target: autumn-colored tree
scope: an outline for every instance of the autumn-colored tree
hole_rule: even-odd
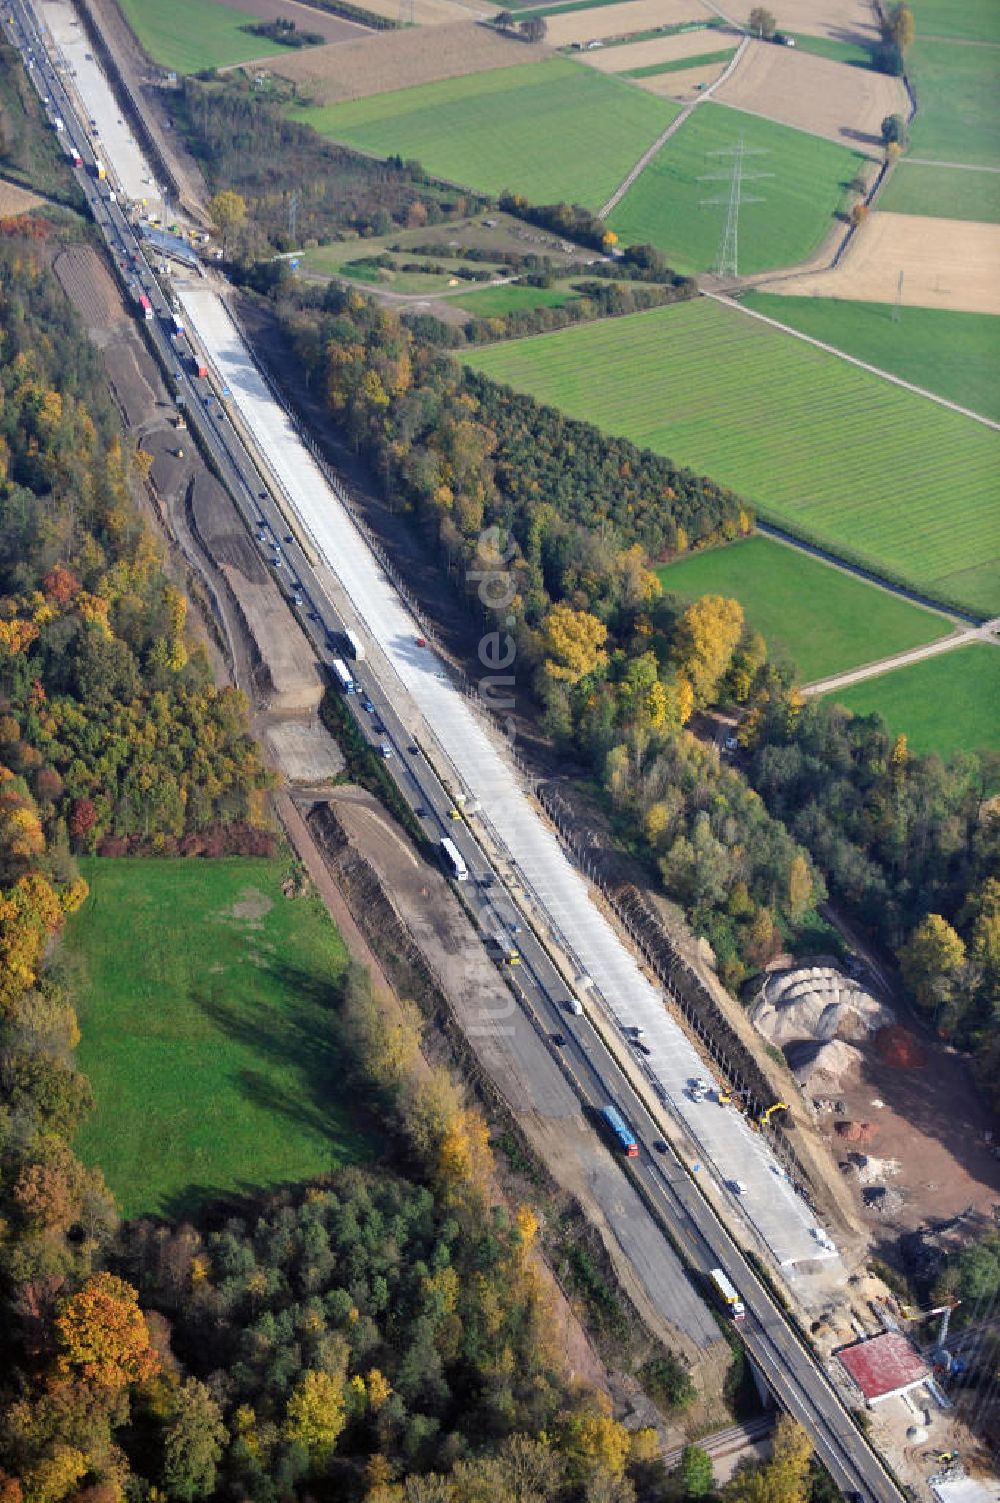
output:
[[[744,620],[742,608],[738,602],[718,595],[706,595],[691,603],[684,611],[678,621],[674,641],[674,654],[679,673],[691,684],[697,706],[710,703],[731,664],[743,631]]]
[[[927,1012],[935,1012],[950,1002],[966,961],[966,948],[964,942],[950,923],[939,914],[932,913],[925,918],[897,953],[905,983],[922,1009]]]
[[[208,205],[208,211],[211,219],[222,237],[224,246],[228,249],[236,235],[245,225],[247,218],[247,204],[241,194],[232,190],[224,189],[214,195]]]
[[[622,1477],[630,1452],[630,1436],[626,1428],[611,1416],[609,1403],[601,1396],[592,1401],[587,1407],[564,1417],[560,1430],[561,1447],[576,1475],[582,1479],[597,1468],[605,1469],[616,1477]]]
[[[545,619],[542,630],[542,647],[545,658],[544,669],[550,678],[572,684],[607,664],[607,654],[603,649],[608,635],[606,626],[589,612],[574,609],[565,603],[558,603],[552,607]]]
[[[897,2],[889,7],[882,25],[883,39],[904,54],[912,44],[915,37],[915,24],[912,10],[905,0],[897,0]]]
[[[813,898],[813,877],[809,863],[804,855],[800,852],[793,857],[789,870],[787,905],[790,916],[797,921],[803,916],[810,906]]]
[[[303,1446],[315,1471],[323,1470],[330,1458],[346,1422],[346,1411],[343,1380],[321,1370],[308,1370],[303,1375],[287,1402],[284,1432],[288,1439]]]
[[[64,1301],[55,1323],[59,1347],[56,1370],[64,1376],[80,1378],[100,1388],[120,1389],[149,1378],[159,1369],[159,1360],[150,1343],[146,1321],[139,1307],[137,1291],[129,1284],[111,1273],[103,1272],[91,1277],[79,1292]]]

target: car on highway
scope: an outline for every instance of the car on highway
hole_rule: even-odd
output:
[[[417,805],[414,810],[415,817],[424,818],[428,817],[428,811],[426,807],[422,805]]]
[[[408,754],[413,755],[419,755],[419,746],[415,743],[410,743],[407,748]]]
[[[567,1042],[566,1036],[560,1032],[553,1032],[550,1036],[553,1043],[558,1047],[564,1047]]]
[[[374,705],[369,698],[365,697],[362,701],[361,707],[366,714],[372,714],[376,711]]]
[[[303,597],[300,593],[296,592],[293,596],[293,603],[297,606],[301,606],[303,603]]]
[[[282,560],[279,555],[273,555],[269,561],[271,566],[277,568],[281,568]]]
[[[294,538],[292,534],[289,533],[284,535],[283,541],[287,544],[291,544],[294,542]]]
[[[421,648],[425,648],[427,646],[427,642],[425,638],[419,636],[414,638],[415,645]]]
[[[668,1144],[662,1139],[653,1139],[652,1146],[657,1153],[664,1154],[668,1153]]]
[[[387,742],[383,742],[379,747],[379,753],[383,760],[387,761],[393,757],[393,749]]]
[[[734,1178],[728,1181],[728,1185],[731,1191],[736,1195],[742,1197],[748,1193],[748,1186],[742,1180]]]
[[[451,807],[448,811],[448,818],[451,820],[456,821],[460,820],[461,816],[460,812],[456,807]]]

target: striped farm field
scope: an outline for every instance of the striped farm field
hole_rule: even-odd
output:
[[[844,205],[849,183],[865,165],[865,157],[853,149],[712,101],[702,104],[656,154],[608,218],[623,243],[652,243],[664,252],[672,265],[685,272],[708,271],[715,263],[728,197],[733,150],[741,139],[749,153],[744,167],[747,175],[739,224],[739,271],[745,274],[799,263],[814,253],[835,224],[834,216]],[[767,175],[751,181],[753,172]],[[705,205],[713,197],[718,206]]]
[[[595,210],[606,200],[643,153],[679,113],[679,106],[570,60],[554,57],[544,61],[463,76],[327,106],[296,108],[292,117],[343,143],[383,157],[397,154],[420,161],[430,173],[462,186],[495,193],[509,187],[537,203],[575,201]]]
[[[987,616],[1000,612],[1000,514],[995,501],[1000,470],[1000,433],[825,353],[733,307],[701,300],[469,352],[465,360],[491,377],[713,477],[751,500],[760,515],[798,535],[931,597]]]

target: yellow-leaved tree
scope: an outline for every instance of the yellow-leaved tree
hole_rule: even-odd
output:
[[[684,611],[678,621],[674,640],[674,655],[679,674],[691,685],[696,706],[705,705],[712,701],[722,679],[728,670],[741,638],[744,622],[743,610],[739,602],[717,595],[706,595],[691,603]]]
[[[544,669],[551,679],[572,684],[605,665],[608,659],[604,647],[607,637],[607,627],[589,612],[574,609],[563,601],[552,607],[545,619],[542,630],[542,645],[545,658]]]

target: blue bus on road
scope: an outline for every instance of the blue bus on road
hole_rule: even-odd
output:
[[[634,1134],[617,1108],[612,1105],[607,1105],[602,1110],[602,1115],[605,1121],[612,1131],[621,1150],[629,1157],[637,1157],[639,1153],[639,1148]]]

